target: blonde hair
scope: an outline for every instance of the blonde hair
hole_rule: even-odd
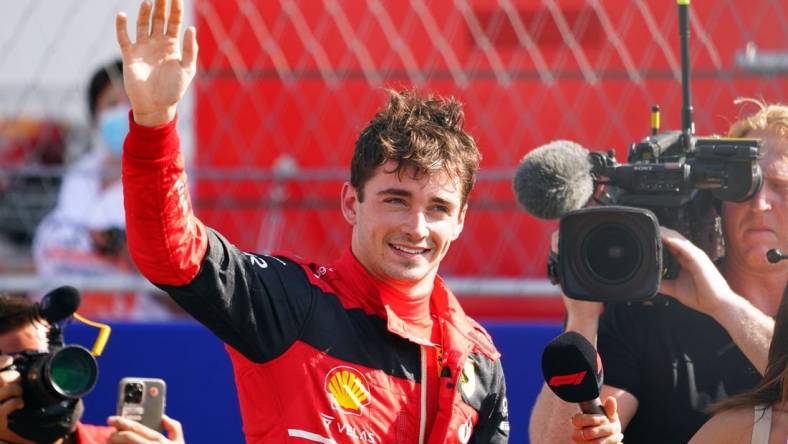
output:
[[[728,132],[728,137],[747,137],[752,131],[759,130],[766,130],[774,132],[782,138],[788,138],[788,106],[781,104],[767,104],[761,100],[750,98],[738,98],[733,102],[737,104],[748,103],[755,104],[760,110],[755,113],[741,119],[731,125]]]

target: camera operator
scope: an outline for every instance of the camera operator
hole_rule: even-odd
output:
[[[663,242],[681,264],[682,272],[675,281],[663,280],[660,291],[673,299],[660,296],[645,302],[607,303],[603,312],[601,303],[574,300],[564,297],[567,313],[565,329],[579,332],[597,345],[605,368],[605,383],[600,396],[604,402],[611,396],[616,398],[619,423],[606,421],[599,427],[572,432],[567,426],[578,408],[560,400],[545,386],[539,396],[531,416],[529,431],[532,443],[584,442],[616,434],[616,426],[624,429],[625,442],[687,442],[709,417],[705,410],[709,404],[754,387],[765,369],[779,298],[788,280],[788,264],[767,262],[766,252],[773,248],[785,250],[788,245],[788,231],[784,227],[788,220],[788,107],[777,105],[766,106],[759,103],[760,111],[732,125],[728,136],[760,138],[764,140],[765,155],[760,162],[764,175],[763,188],[751,199],[742,203],[723,202],[721,215],[727,255],[716,267],[704,252],[675,231],[663,229],[661,235]]]
[[[13,425],[9,424],[9,416],[23,408],[21,377],[19,372],[10,368],[14,361],[14,355],[24,351],[47,351],[47,337],[48,327],[46,323],[37,319],[35,305],[27,299],[0,296],[0,370],[0,402],[0,442],[18,444],[36,443],[41,444],[105,444],[183,443],[183,432],[179,422],[167,417],[163,417],[162,424],[170,439],[140,424],[121,417],[110,417],[108,421],[109,426],[86,425],[79,422],[84,410],[82,399],[75,403],[73,408],[60,412],[57,417],[48,418],[45,425],[33,420],[18,418]]]

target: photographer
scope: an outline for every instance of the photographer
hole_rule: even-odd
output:
[[[41,444],[102,444],[183,443],[183,433],[180,423],[167,417],[163,417],[162,424],[170,439],[138,423],[119,417],[110,417],[108,421],[109,426],[86,425],[79,422],[84,410],[82,399],[75,403],[72,408],[62,409],[45,420],[33,420],[23,417],[17,417],[13,422],[9,422],[9,416],[25,407],[22,398],[21,374],[17,371],[9,368],[14,363],[14,355],[24,351],[38,351],[47,350],[47,337],[48,326],[37,318],[35,307],[28,299],[0,296],[0,370],[0,402],[0,442],[18,444],[36,443]]]
[[[770,264],[765,257],[768,249],[788,247],[788,231],[784,228],[788,219],[788,108],[784,106],[761,106],[761,111],[732,125],[728,136],[762,138],[766,154],[760,161],[764,176],[763,187],[752,199],[740,203],[722,202],[722,227],[726,243],[726,256],[716,267],[701,250],[672,230],[662,230],[662,240],[679,261],[683,269],[676,281],[662,281],[660,292],[673,298],[659,296],[647,302],[606,304],[602,314],[602,304],[563,298],[567,309],[566,330],[577,331],[596,344],[604,364],[605,382],[601,394],[603,402],[611,396],[616,398],[620,423],[609,423],[573,435],[567,426],[578,408],[560,401],[546,386],[541,392],[532,413],[529,430],[532,443],[583,442],[615,433],[614,427],[623,427],[625,442],[687,442],[709,417],[705,410],[709,404],[754,387],[766,367],[768,347],[781,294],[788,280],[788,264]]]

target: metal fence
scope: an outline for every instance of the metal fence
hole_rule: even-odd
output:
[[[616,149],[622,156],[627,146],[648,134],[650,105],[661,104],[665,128],[678,128],[681,95],[676,4],[672,2],[637,0],[413,0],[401,1],[187,0],[188,22],[197,25],[200,48],[199,71],[180,121],[190,165],[190,177],[197,215],[245,249],[261,251],[290,250],[319,261],[330,261],[347,245],[349,230],[337,211],[339,186],[346,176],[355,136],[384,100],[383,88],[414,88],[458,97],[465,103],[468,127],[477,139],[484,157],[465,230],[441,268],[462,295],[555,295],[543,277],[548,237],[556,223],[538,221],[518,210],[511,192],[511,177],[518,160],[531,148],[557,138],[573,139],[592,149]],[[29,246],[36,226],[56,202],[62,173],[90,132],[85,130],[83,98],[87,71],[114,54],[113,12],[124,8],[134,21],[136,1],[48,1],[2,2],[0,45],[0,227],[3,238],[0,259],[0,290],[18,291],[52,284],[35,278]],[[691,51],[696,126],[700,134],[722,133],[744,111],[732,101],[739,95],[784,103],[788,95],[788,3],[778,0],[692,2]],[[84,287],[142,289],[146,283],[103,277],[80,279]],[[42,42],[35,36],[44,28],[54,32]],[[30,51],[39,57],[29,62]]]

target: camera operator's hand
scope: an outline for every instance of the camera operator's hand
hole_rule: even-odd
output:
[[[671,252],[675,256],[681,267],[681,271],[675,280],[663,280],[659,292],[673,297],[683,304],[693,309],[712,316],[732,298],[737,297],[733,292],[724,278],[710,258],[699,248],[679,233],[671,229],[660,227],[662,242]]]
[[[17,371],[8,369],[13,363],[13,357],[6,355],[0,355],[0,369],[5,369],[0,372],[0,430],[8,430],[8,416],[16,410],[23,408],[22,393],[22,389],[20,383],[20,375]]]
[[[587,337],[590,336],[595,337],[597,323],[603,307],[603,303],[576,300],[568,297],[561,292],[564,305],[567,311],[567,330],[577,331]],[[551,250],[554,254],[558,251],[559,231],[555,230],[551,236]]]
[[[112,416],[108,418],[108,424],[118,430],[109,439],[108,444],[151,444],[156,443],[181,444],[185,444],[182,426],[179,421],[173,419],[163,414],[162,419],[162,425],[167,434],[167,437],[137,422],[118,416]]]

